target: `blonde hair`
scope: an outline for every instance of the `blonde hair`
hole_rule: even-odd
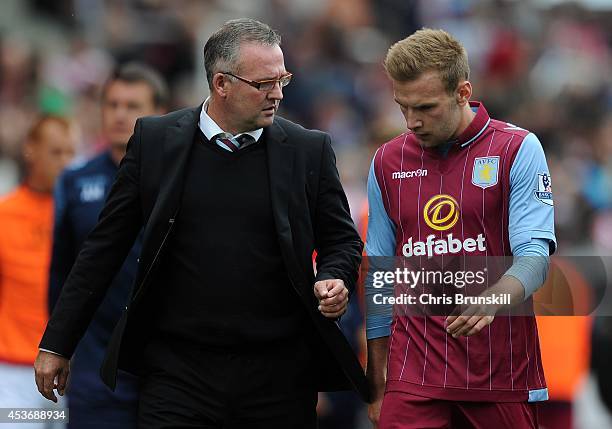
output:
[[[460,80],[469,79],[469,67],[466,49],[456,39],[444,30],[424,28],[417,31],[410,36],[392,45],[389,49],[383,64],[386,71],[393,80],[400,81],[408,81],[416,79],[424,72],[437,71],[448,92],[452,93],[456,88]]]

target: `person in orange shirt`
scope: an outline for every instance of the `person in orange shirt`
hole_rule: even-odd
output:
[[[40,117],[30,130],[23,150],[26,172],[24,182],[13,191],[0,199],[0,408],[31,407],[48,407],[48,403],[43,401],[32,383],[34,375],[32,365],[38,352],[38,343],[48,319],[47,292],[53,221],[53,201],[52,192],[55,181],[60,173],[74,157],[76,146],[76,130],[70,121],[62,117],[49,115]]]
[[[578,261],[573,261],[569,258],[554,258],[551,263],[548,279],[541,289],[534,297],[536,304],[536,312],[541,314],[571,314],[564,316],[539,315],[537,319],[542,361],[551,398],[538,408],[538,417],[541,429],[570,429],[574,427],[574,399],[588,376],[591,353],[591,335],[593,318],[589,315],[595,306],[593,299],[593,284],[589,279],[587,266],[580,266]]]

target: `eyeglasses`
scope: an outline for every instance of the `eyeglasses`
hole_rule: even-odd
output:
[[[278,79],[265,80],[257,81],[250,80],[228,72],[220,72],[223,74],[229,75],[261,91],[270,91],[276,86],[277,82],[280,86],[282,88],[288,85],[292,78],[292,74],[290,73],[287,74]]]

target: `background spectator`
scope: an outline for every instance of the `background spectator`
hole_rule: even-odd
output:
[[[56,116],[44,116],[36,120],[29,131],[23,145],[24,179],[17,188],[0,199],[0,399],[0,408],[37,407],[49,407],[32,384],[34,359],[38,353],[38,343],[48,321],[47,304],[47,289],[52,237],[53,211],[52,191],[56,178],[74,156],[77,137],[75,127],[66,119]],[[30,427],[43,428],[43,423]]]

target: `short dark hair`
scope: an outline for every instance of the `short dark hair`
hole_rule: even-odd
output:
[[[222,71],[230,71],[237,72],[233,69],[236,65],[240,45],[245,42],[253,42],[268,46],[280,45],[281,41],[281,37],[279,33],[266,24],[256,20],[248,18],[242,18],[228,21],[208,39],[204,47],[204,63],[209,89],[212,89],[212,79],[215,73]]]
[[[161,74],[151,67],[145,64],[137,62],[131,62],[120,65],[116,68],[107,80],[103,88],[102,97],[104,98],[110,84],[116,81],[120,81],[128,83],[137,83],[141,82],[149,86],[153,94],[153,103],[156,108],[167,107],[169,99],[169,93],[167,85]]]

